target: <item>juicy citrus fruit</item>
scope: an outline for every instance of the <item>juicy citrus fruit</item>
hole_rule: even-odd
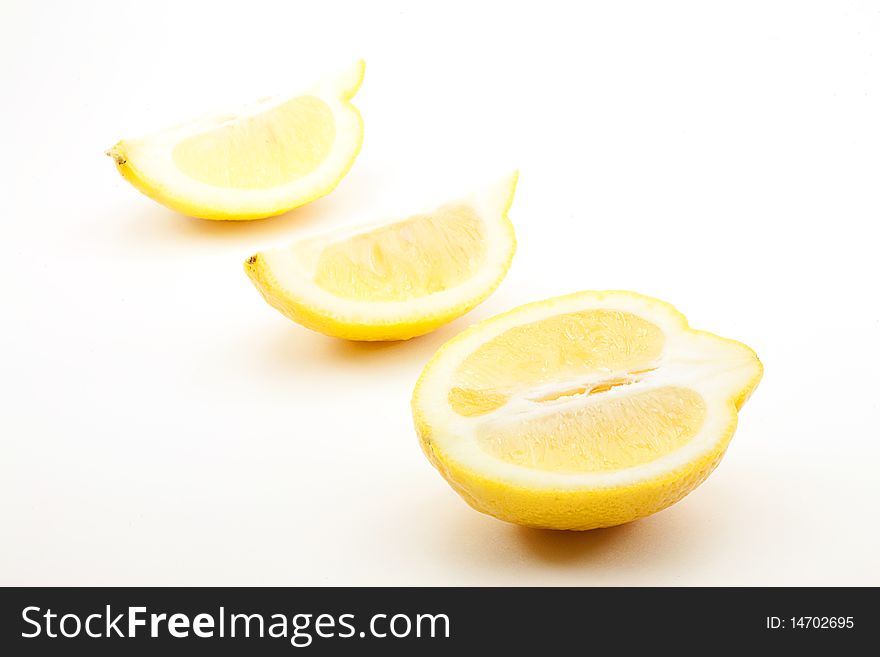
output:
[[[507,521],[533,527],[582,530],[621,524],[656,512],[683,498],[704,480],[718,464],[734,432],[738,411],[760,380],[763,367],[754,352],[743,344],[689,328],[686,319],[669,304],[631,292],[581,292],[530,304],[479,323],[444,345],[427,365],[416,386],[412,402],[416,428],[425,454],[454,489],[475,509]]]
[[[363,80],[364,62],[360,61],[345,71],[323,80],[304,92],[290,96],[265,99],[236,111],[217,113],[146,137],[121,141],[108,151],[123,176],[140,191],[162,204],[184,214],[207,219],[228,220],[250,220],[281,214],[325,195],[334,189],[351,167],[361,147],[364,128],[359,112],[350,102]]]
[[[514,230],[507,216],[518,178],[515,172],[484,190],[425,213],[394,222],[305,239],[287,247],[260,252],[245,261],[246,272],[268,303],[296,322],[327,335],[355,340],[401,340],[424,334],[472,309],[496,288],[508,270],[515,248]]]

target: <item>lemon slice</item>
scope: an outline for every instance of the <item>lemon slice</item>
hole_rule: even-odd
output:
[[[472,309],[496,288],[508,270],[515,248],[514,230],[506,215],[514,195],[517,177],[515,172],[480,192],[423,213],[402,220],[305,239],[287,247],[260,252],[245,261],[246,272],[268,303],[299,324],[328,335],[355,340],[401,340],[424,334]]]
[[[686,319],[669,304],[629,292],[583,292],[526,305],[475,325],[443,346],[426,366],[416,386],[412,401],[415,423],[424,453],[452,486],[473,508],[506,521],[533,527],[580,530],[616,525],[657,512],[683,498],[709,475],[721,459],[737,425],[737,412],[762,377],[762,366],[754,352],[743,344],[689,328]]]
[[[121,141],[108,151],[123,176],[140,191],[162,204],[181,213],[206,219],[227,220],[259,219],[283,213],[327,194],[334,189],[351,167],[361,147],[363,127],[359,112],[350,102],[363,80],[364,62],[359,61],[348,69],[292,96],[265,99],[236,111],[217,113],[146,137]]]

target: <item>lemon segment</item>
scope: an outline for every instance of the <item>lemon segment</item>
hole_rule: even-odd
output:
[[[304,91],[288,96],[265,99],[231,112],[219,112],[146,137],[121,141],[108,151],[123,177],[143,193],[166,206],[187,215],[208,219],[229,220],[258,219],[283,213],[323,196],[333,190],[352,166],[362,144],[363,126],[359,112],[350,102],[362,82],[365,64],[360,60],[345,71],[323,80]]]
[[[245,271],[267,302],[292,320],[327,335],[354,340],[402,340],[426,333],[471,310],[498,286],[509,268],[515,249],[514,230],[507,216],[518,180],[515,172],[476,193],[404,219],[308,238],[282,248],[259,252],[245,262]]]
[[[691,329],[682,315],[664,302],[628,292],[584,292],[523,306],[472,327],[443,346],[425,368],[414,391],[412,404],[416,429],[424,452],[448,482],[474,508],[504,520],[533,527],[564,529],[588,529],[625,523],[668,507],[699,485],[719,463],[736,427],[738,411],[762,377],[762,366],[752,350],[740,343]]]

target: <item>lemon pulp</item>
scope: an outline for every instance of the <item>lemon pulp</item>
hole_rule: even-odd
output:
[[[674,451],[688,442],[699,430],[705,414],[705,405],[700,395],[690,389],[676,386],[664,387],[590,402],[578,407],[527,418],[515,423],[488,423],[478,430],[477,439],[482,448],[494,456],[507,462],[542,470],[565,472],[589,472],[612,471],[647,463]]]
[[[479,347],[460,364],[454,375],[448,403],[458,414],[468,417],[491,414],[515,399],[533,403],[520,413],[511,413],[495,419],[489,415],[476,434],[477,442],[490,454],[509,463],[545,470],[580,472],[615,470],[648,462],[680,447],[698,432],[706,409],[700,395],[686,388],[671,385],[642,391],[638,384],[652,369],[664,346],[664,336],[659,326],[630,313],[606,310],[591,310],[557,315],[508,330]],[[552,403],[582,397],[582,405],[553,412]],[[620,395],[600,395],[616,389]]]
[[[468,279],[483,263],[486,253],[483,225],[473,208],[466,205],[447,205],[429,214],[418,215],[327,246],[320,255],[315,274],[315,283],[324,289],[341,297],[379,301],[397,301],[423,296],[455,286]]]
[[[173,148],[173,158],[178,168],[193,179],[211,185],[227,188],[254,189],[267,189],[291,182],[315,170],[326,157],[333,145],[336,129],[333,113],[324,101],[313,96],[301,96],[290,100],[273,109],[252,117],[229,122],[217,128],[182,140]]]
[[[450,405],[458,413],[465,416],[479,415],[497,409],[513,395],[534,396],[537,390],[543,390],[544,395],[553,394],[546,386],[550,384],[559,396],[564,396],[571,381],[580,377],[608,378],[609,372],[637,373],[650,368],[663,350],[664,334],[655,324],[630,313],[608,310],[591,310],[558,315],[510,329],[480,346],[461,363],[455,373],[449,396]]]

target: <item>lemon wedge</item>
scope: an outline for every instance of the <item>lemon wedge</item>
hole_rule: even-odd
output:
[[[170,208],[190,216],[219,220],[250,220],[281,214],[325,195],[333,190],[352,166],[362,144],[363,124],[358,111],[350,102],[363,80],[364,62],[359,61],[347,70],[321,81],[303,92],[288,96],[265,99],[231,112],[220,112],[142,138],[119,141],[109,152],[122,176],[144,194]]]
[[[354,340],[402,340],[427,333],[472,309],[492,292],[505,276],[515,250],[515,236],[507,212],[512,202],[517,179],[516,172],[467,197],[447,203],[434,210],[395,221],[308,238],[286,247],[260,252],[245,261],[245,271],[268,303],[296,322],[327,335]]]
[[[657,512],[681,499],[701,483],[719,463],[737,426],[738,411],[762,377],[762,365],[753,351],[741,343],[691,329],[682,315],[666,303],[633,292],[581,292],[526,305],[479,323],[445,344],[426,366],[416,386],[412,402],[415,424],[424,453],[454,489],[475,509],[510,522],[533,527],[583,530],[621,524]]]

